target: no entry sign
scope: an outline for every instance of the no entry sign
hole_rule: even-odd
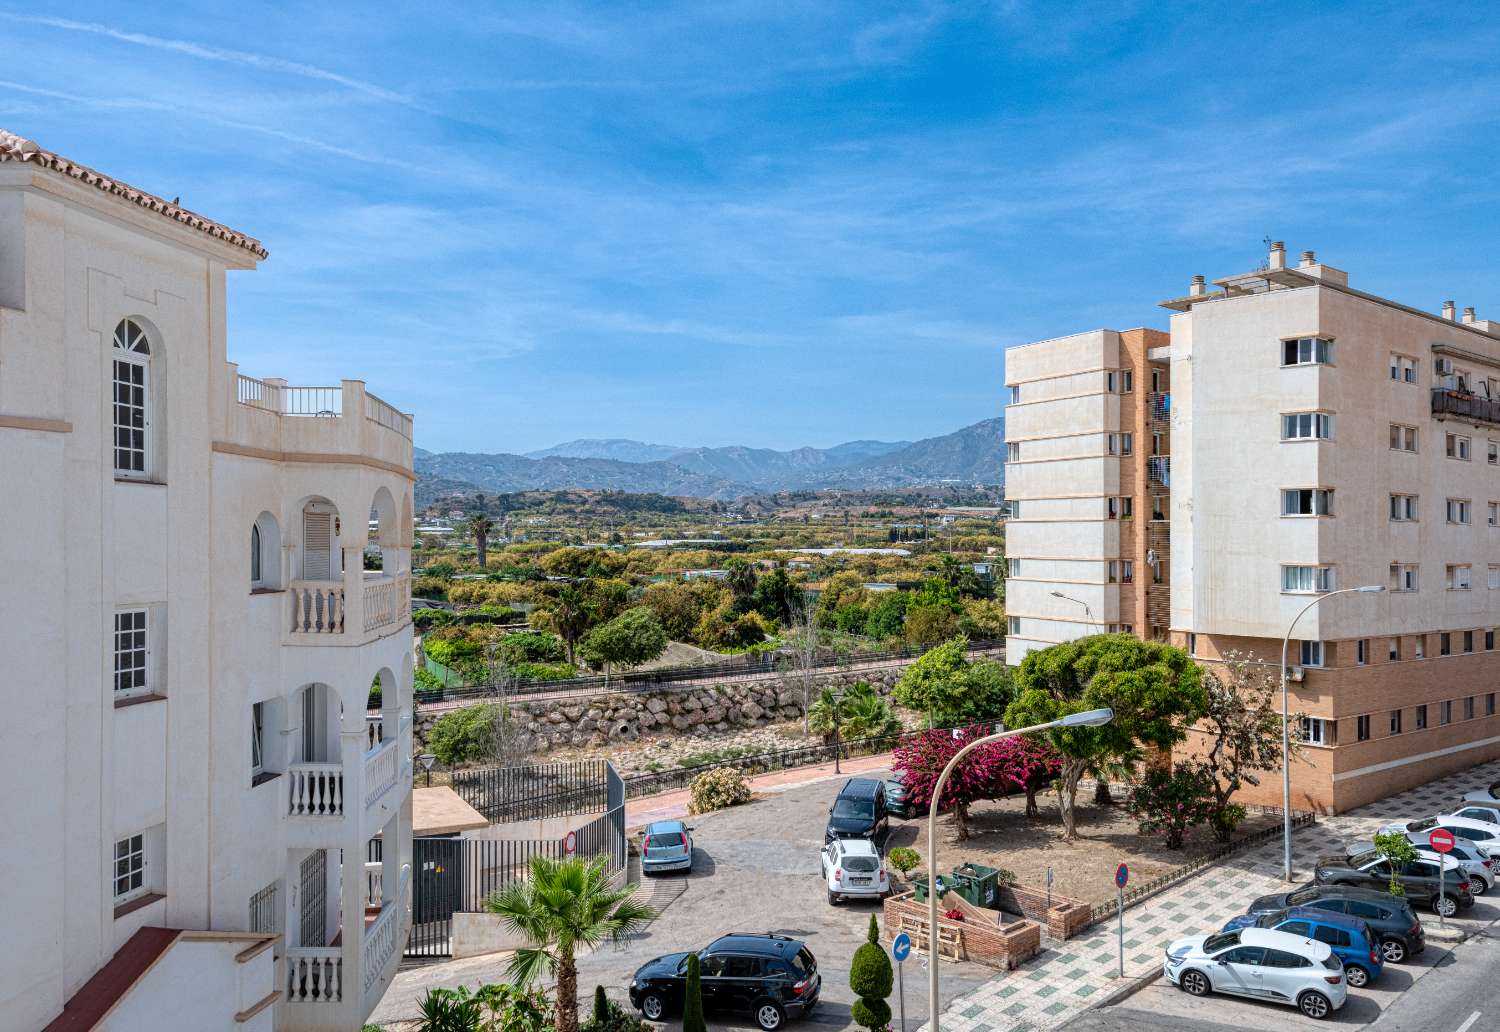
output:
[[[1440,853],[1448,853],[1455,847],[1455,837],[1452,832],[1442,828],[1437,828],[1430,834],[1430,842],[1433,849]]]

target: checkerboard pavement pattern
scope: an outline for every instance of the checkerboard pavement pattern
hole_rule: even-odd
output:
[[[943,1007],[943,1032],[1030,1032],[1058,1027],[1120,986],[1116,919],[1110,918],[1065,943],[1044,938],[1041,954],[1017,970],[1003,974]],[[1125,910],[1124,967],[1126,981],[1159,970],[1165,946],[1177,937],[1220,928],[1229,918],[1241,914],[1255,897],[1286,890],[1281,878],[1282,842],[1278,839],[1230,857],[1187,881]],[[1343,853],[1347,843],[1367,842],[1381,825],[1397,819],[1413,819],[1455,809],[1462,795],[1500,780],[1500,760],[1456,773],[1296,831],[1293,840],[1294,871],[1301,882],[1310,879],[1310,864],[1319,856]]]

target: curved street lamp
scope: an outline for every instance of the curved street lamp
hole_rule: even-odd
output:
[[[938,894],[936,888],[936,825],[939,804],[944,786],[957,764],[965,755],[978,746],[1015,736],[1053,728],[1082,726],[1095,727],[1109,723],[1114,717],[1113,709],[1105,708],[1070,714],[1056,720],[1019,729],[1003,731],[980,738],[962,747],[950,760],[941,772],[934,787],[929,809],[927,872],[928,886],[929,1032],[939,1032],[940,1011],[937,936]]]
[[[1085,625],[1092,626],[1096,624],[1101,627],[1106,626],[1101,622],[1095,621],[1092,616],[1091,608],[1086,602],[1058,591],[1051,591],[1050,595],[1056,598],[1075,603],[1083,607],[1085,614]]]
[[[1351,593],[1380,593],[1386,590],[1385,585],[1367,585],[1337,590],[1319,595],[1310,600],[1293,618],[1287,629],[1283,642],[1280,673],[1282,701],[1283,732],[1282,739],[1283,795],[1284,881],[1290,882],[1292,877],[1291,843],[1290,788],[1290,752],[1288,671],[1287,654],[1291,634],[1301,616],[1320,603],[1333,596]]]

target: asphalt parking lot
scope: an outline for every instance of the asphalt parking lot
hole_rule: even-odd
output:
[[[827,902],[819,861],[827,812],[842,778],[785,790],[747,805],[689,819],[695,846],[694,869],[688,876],[671,874],[645,880],[642,890],[663,893],[680,881],[684,889],[643,935],[621,950],[601,950],[579,960],[580,997],[586,1000],[598,983],[623,1002],[631,975],[643,962],[664,953],[697,949],[728,931],[774,932],[802,939],[816,957],[823,982],[820,1002],[812,1017],[792,1027],[834,1030],[851,1026],[850,1007],[854,998],[848,987],[849,964],[855,949],[865,940],[870,914],[879,912],[879,904],[847,902],[833,908]],[[925,958],[915,953],[905,964],[907,1029],[914,1029],[927,1018]],[[995,972],[978,964],[944,961],[942,971],[944,997],[952,999],[986,981]],[[713,1028],[754,1028],[750,1019],[711,1014],[708,1021]],[[895,993],[889,1003],[897,1010]]]

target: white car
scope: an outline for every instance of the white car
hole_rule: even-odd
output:
[[[1195,997],[1214,992],[1245,996],[1294,1006],[1313,1019],[1325,1019],[1344,1005],[1348,993],[1342,960],[1334,954],[1328,944],[1281,931],[1249,927],[1228,932],[1187,937],[1169,945],[1163,964],[1166,978]]]
[[[836,839],[826,845],[820,854],[822,869],[826,884],[829,904],[836,905],[843,899],[882,899],[890,893],[890,885],[883,859],[870,839]]]
[[[1455,809],[1451,815],[1486,823],[1500,825],[1500,801],[1492,801],[1488,803],[1474,803]]]
[[[1439,815],[1419,820],[1390,823],[1379,829],[1379,833],[1404,834],[1417,845],[1428,845],[1432,831],[1441,828],[1452,833],[1457,842],[1473,845],[1486,855],[1500,855],[1500,824],[1453,815]]]
[[[1465,794],[1461,800],[1465,803],[1471,803],[1493,807],[1500,807],[1500,781],[1490,785],[1487,789],[1474,791]]]

